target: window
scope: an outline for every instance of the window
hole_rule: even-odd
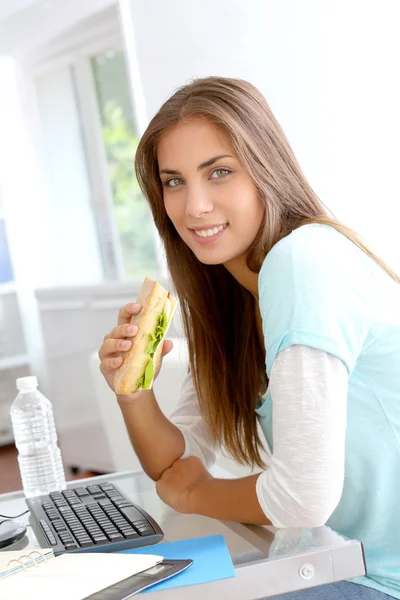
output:
[[[44,171],[49,196],[48,207],[42,209],[42,218],[47,220],[48,227],[44,230],[42,239],[51,253],[48,259],[52,285],[61,285],[95,283],[102,281],[107,274],[104,264],[104,255],[101,241],[107,239],[106,235],[98,230],[96,208],[88,164],[87,147],[83,133],[81,111],[76,92],[76,80],[73,66],[67,65],[46,71],[35,78],[35,86],[41,129],[40,147],[43,151]]]
[[[102,133],[107,160],[108,173],[112,194],[114,212],[122,255],[126,278],[142,278],[146,275],[156,277],[156,265],[155,242],[151,217],[147,203],[142,195],[134,174],[134,157],[138,141],[130,98],[128,79],[123,52],[119,50],[111,50],[94,55],[91,59],[91,63],[102,126]]]
[[[159,243],[149,207],[140,190],[134,172],[134,157],[138,142],[125,59],[118,35],[107,41],[84,45],[77,51],[57,61],[42,65],[33,76],[41,131],[40,143],[44,151],[45,168],[50,196],[47,216],[52,265],[52,283],[57,285],[87,283],[123,279],[140,281],[146,275],[155,279],[159,273],[159,264],[163,270],[163,255],[157,249]]]

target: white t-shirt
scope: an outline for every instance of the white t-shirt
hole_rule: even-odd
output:
[[[342,492],[344,474],[348,371],[341,360],[323,351],[300,345],[294,345],[280,353],[275,359],[269,382],[269,389],[273,402],[273,442],[274,448],[269,467],[258,477],[256,489],[259,502],[268,519],[277,527],[317,527],[324,524],[338,503]],[[208,468],[215,460],[215,449],[212,444],[207,424],[201,414],[192,378],[189,374],[183,383],[181,400],[169,419],[183,432],[186,444],[184,458],[193,455],[199,457]]]

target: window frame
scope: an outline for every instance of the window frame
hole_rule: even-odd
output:
[[[124,268],[123,255],[114,210],[113,197],[109,178],[106,151],[102,135],[102,125],[91,61],[93,56],[109,50],[124,51],[126,61],[128,60],[117,15],[111,18],[109,11],[104,19],[82,30],[78,30],[52,44],[47,45],[32,55],[29,60],[25,60],[22,65],[28,98],[33,112],[34,138],[39,147],[42,147],[41,132],[38,99],[36,95],[35,82],[36,78],[46,73],[67,67],[71,69],[81,124],[82,139],[87,159],[88,174],[91,185],[90,204],[93,212],[98,233],[98,242],[103,261],[103,275],[105,281],[128,281]],[[152,224],[153,244],[155,249],[157,278],[166,278],[165,258],[160,249],[160,238],[153,222]],[[139,137],[141,132],[138,122],[138,116],[134,106],[135,102],[134,91],[130,90],[133,107],[133,117]],[[43,173],[46,177],[46,166],[44,162]],[[127,65],[128,79],[129,70]]]

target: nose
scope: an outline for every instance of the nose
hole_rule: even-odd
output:
[[[187,188],[186,209],[186,215],[191,218],[198,218],[205,214],[212,212],[214,210],[214,206],[211,198],[208,192],[201,185],[192,186]]]

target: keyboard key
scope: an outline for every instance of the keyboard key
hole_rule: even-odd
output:
[[[122,534],[125,539],[133,539],[138,538],[141,536],[137,532],[132,529],[133,530],[127,531],[129,530],[122,531]]]
[[[82,496],[88,496],[90,495],[88,491],[83,487],[79,487],[81,488],[75,488],[75,490],[74,490],[77,496],[81,497]]]
[[[66,543],[68,544],[64,544],[64,546],[67,551],[71,551],[78,548],[78,546],[74,543]]]
[[[91,539],[91,538],[85,530],[84,532],[76,533],[74,537],[78,542],[83,541],[90,541]]]
[[[108,513],[107,516],[109,519],[110,520],[114,522],[114,521],[120,517],[120,515],[112,513]]]
[[[152,526],[147,526],[149,527],[143,527],[137,530],[142,536],[145,535],[149,535],[154,533],[154,530],[150,527]]]
[[[51,499],[58,499],[62,498],[62,494],[59,492],[51,492],[49,495]]]
[[[103,535],[96,535],[98,536],[94,536],[94,538],[93,538],[96,543],[100,543],[107,542],[107,537]]]
[[[122,540],[123,538],[123,536],[119,533],[107,533],[107,536],[110,541]]]
[[[131,531],[136,531],[132,526],[128,524],[129,525],[124,525],[119,527],[119,530],[124,533],[124,532]]]
[[[105,526],[101,528],[106,534],[109,533],[117,533],[118,531],[115,527],[111,526]]]
[[[86,541],[82,541],[78,540],[79,546],[83,548],[93,547],[93,541],[91,540]]]
[[[126,531],[124,530],[129,530],[133,527],[132,526],[128,524],[126,524],[121,525],[117,525],[118,530],[122,532]]]
[[[98,500],[99,504],[99,505],[104,506],[112,506],[112,504],[111,500],[105,497],[106,498]]]
[[[121,512],[126,518],[129,522],[133,523],[136,521],[141,521],[143,520],[143,516],[134,506],[130,507],[121,508]]]
[[[120,515],[120,513],[113,505],[111,506],[105,506],[103,507],[104,511],[107,515],[111,515],[118,516]]]
[[[90,530],[89,531],[90,536],[93,538],[98,535],[102,535],[103,533],[100,528],[97,528],[97,527]]]
[[[118,511],[107,511],[106,513],[109,518],[113,520],[120,517],[121,516],[119,512],[118,514]]]
[[[67,522],[70,526],[77,525],[81,522],[78,519],[74,518],[67,518],[66,520]]]
[[[148,524],[141,524],[139,525],[135,523],[134,525],[135,529],[140,530],[144,529],[148,529],[148,528],[152,529],[150,525]]]
[[[119,528],[120,529],[126,527],[130,527],[131,525],[126,521],[115,521],[115,526]]]
[[[115,489],[113,485],[108,483],[109,484],[104,484],[100,485],[100,487],[103,491],[107,491]]]
[[[120,509],[120,508],[124,508],[129,506],[133,506],[131,502],[123,500],[124,501],[119,501],[118,499],[115,503],[116,506]]]
[[[41,524],[43,529],[46,533],[50,533],[51,531],[46,521],[41,521]]]

